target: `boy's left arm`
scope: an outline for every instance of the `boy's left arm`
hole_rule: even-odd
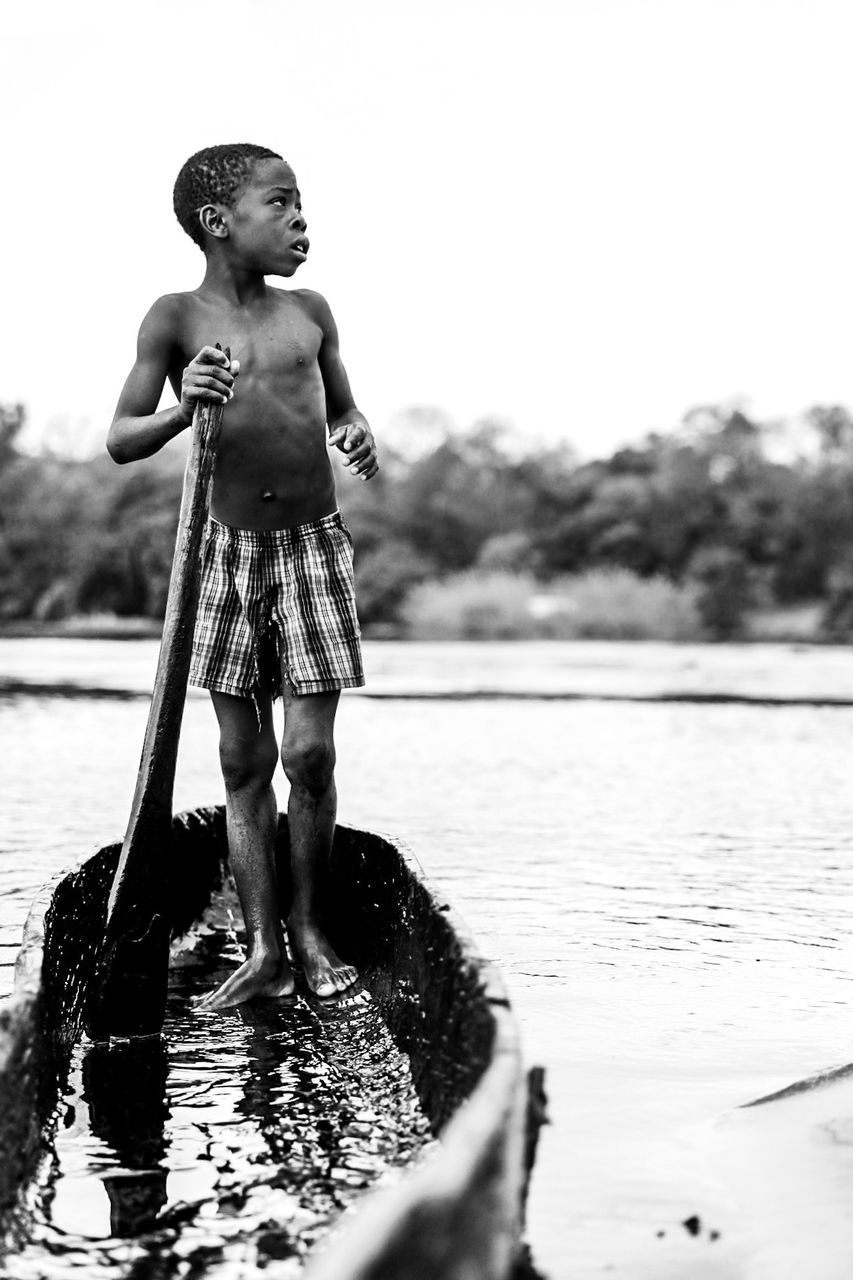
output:
[[[365,480],[372,478],[379,469],[376,447],[372,431],[365,417],[355,406],[347,375],[341,359],[337,327],[327,302],[318,294],[312,294],[312,300],[316,309],[316,318],[322,329],[323,335],[318,360],[325,389],[329,443],[339,448],[344,455],[344,464],[354,474]]]

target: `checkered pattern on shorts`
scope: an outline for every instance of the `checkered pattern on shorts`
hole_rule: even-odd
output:
[[[341,514],[337,513],[285,530],[243,530],[209,519],[202,556],[202,579],[189,682],[194,685],[253,699],[263,690],[279,696],[283,670],[293,694],[301,695],[364,685],[360,645],[360,632],[355,605],[351,537]]]

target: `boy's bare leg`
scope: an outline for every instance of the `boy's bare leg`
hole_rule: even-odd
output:
[[[278,809],[271,784],[278,757],[270,699],[260,699],[260,729],[254,703],[249,699],[212,691],[213,702],[220,728],[220,758],[226,790],[226,811],[230,865],[235,878],[247,935],[247,959],[223,984],[200,1003],[205,1009],[223,1009],[259,997],[287,996],[294,990],[294,977],[287,959],[277,898],[274,851]]]
[[[294,696],[285,682],[285,727],[282,745],[282,764],[292,787],[288,806],[293,896],[287,927],[294,953],[303,966],[307,982],[314,992],[321,996],[335,995],[354,983],[358,977],[356,969],[340,960],[320,928],[317,916],[316,895],[319,878],[328,867],[335,825],[337,800],[334,778],[335,752],[333,738],[334,721],[339,699],[339,691]]]

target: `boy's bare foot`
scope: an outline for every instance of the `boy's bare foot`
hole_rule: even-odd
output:
[[[273,998],[291,995],[295,987],[294,975],[286,958],[266,955],[250,957],[218,988],[198,1001],[197,1007],[206,1011],[216,1011],[229,1008],[246,1002],[254,998]]]
[[[314,924],[295,920],[292,916],[288,921],[288,933],[295,956],[303,966],[306,980],[312,991],[319,996],[326,997],[339,994],[355,983],[359,977],[356,969],[340,960],[323,933]]]

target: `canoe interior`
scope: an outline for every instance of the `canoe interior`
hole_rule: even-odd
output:
[[[370,1213],[360,1211],[317,1260],[316,1274],[345,1278],[443,1276],[499,1280],[509,1272],[519,1248],[524,1180],[523,1129],[527,1095],[515,1032],[503,986],[494,968],[478,956],[460,921],[424,880],[411,855],[387,838],[338,826],[322,909],[326,930],[343,957],[356,964],[398,1047],[407,1054],[422,1109],[442,1141],[439,1158],[397,1187],[370,1195]],[[0,1014],[0,1211],[9,1220],[40,1153],[40,1127],[56,1098],[56,1082],[83,1027],[87,996],[103,934],[107,898],[120,851],[118,842],[85,859],[44,889],[32,908],[16,973],[16,993]],[[185,934],[228,880],[224,811],[216,806],[175,817],[160,903],[175,936]],[[287,827],[282,819],[278,835],[279,881],[284,912],[289,891]]]

